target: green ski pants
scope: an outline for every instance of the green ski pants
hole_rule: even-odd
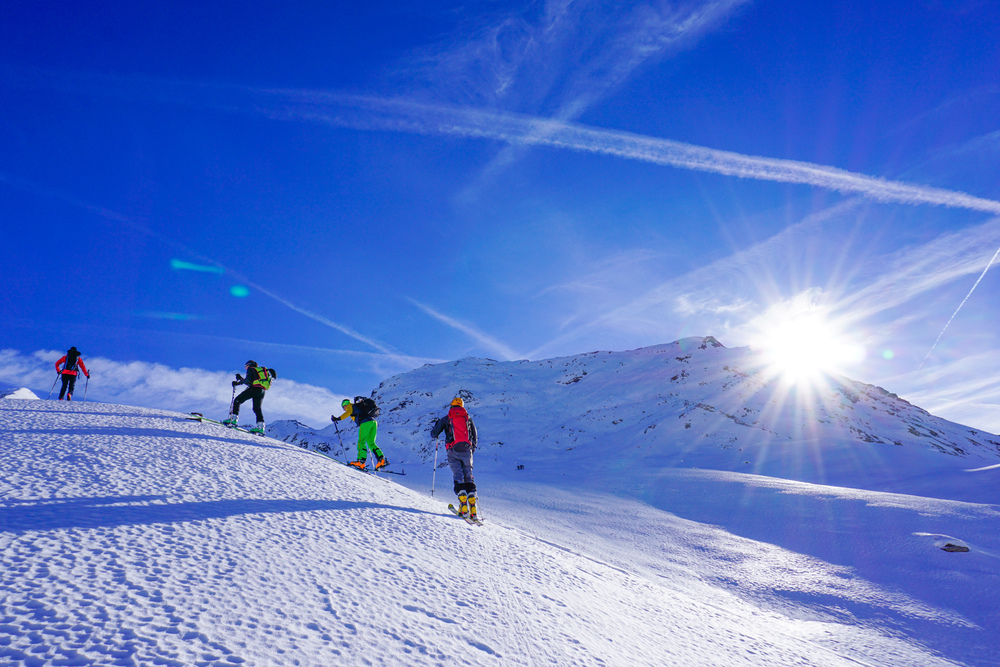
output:
[[[382,458],[383,454],[376,444],[377,426],[377,422],[373,420],[359,424],[358,451],[358,460],[363,461],[367,459],[367,454],[370,452],[380,459]]]

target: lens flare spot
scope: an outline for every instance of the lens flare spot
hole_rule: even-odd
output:
[[[246,286],[240,285],[235,285],[230,288],[230,292],[232,296],[239,298],[245,298],[250,294],[250,290]]]
[[[882,352],[882,357],[886,360],[890,360],[894,359],[895,354],[892,350],[888,349],[887,349]]]

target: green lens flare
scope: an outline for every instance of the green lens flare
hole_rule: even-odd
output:
[[[244,298],[248,296],[250,292],[248,288],[242,285],[235,285],[230,288],[230,292],[232,296],[240,298]]]

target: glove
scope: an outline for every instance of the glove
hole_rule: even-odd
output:
[[[88,379],[90,378],[90,374],[88,372],[86,375],[87,380]]]
[[[239,385],[240,383],[237,381],[232,381],[232,387],[235,387]]]
[[[242,382],[244,379],[238,372],[235,377],[238,382]]]
[[[331,421],[333,422],[337,421],[337,419],[335,415],[331,415]]]

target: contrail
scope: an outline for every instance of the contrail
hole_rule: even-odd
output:
[[[224,84],[87,74],[70,74],[24,68],[0,67],[0,77],[13,86],[39,85],[77,94],[86,93],[132,99],[139,98],[228,114],[252,114],[287,121],[315,122],[346,128],[490,139],[514,145],[543,146],[607,155],[661,165],[760,180],[810,185],[844,193],[856,193],[880,202],[937,205],[1000,214],[1000,201],[982,198],[962,192],[884,179],[813,163],[742,154],[626,132],[591,127],[561,120],[420,102],[413,100],[310,90],[266,89]]]
[[[937,205],[1000,214],[1000,201],[982,198],[962,192],[884,179],[813,163],[748,155],[620,131],[600,129],[563,121],[513,114],[426,104],[406,100],[303,91],[269,90],[260,93],[287,98],[288,103],[279,107],[260,106],[253,111],[276,119],[309,121],[364,130],[383,130],[433,135],[448,135],[496,140],[511,144],[543,146],[608,155],[655,164],[760,180],[810,185],[844,193],[856,193],[881,202]]]
[[[965,297],[949,319],[926,355],[916,370],[920,371],[940,341],[946,331],[961,309],[971,296],[973,292],[980,283],[997,258],[1000,253],[999,247],[991,259]]]
[[[506,361],[522,358],[518,353],[503,343],[471,326],[458,321],[410,298],[406,297],[411,303],[432,317],[453,328],[466,334],[484,346],[502,355]]]

